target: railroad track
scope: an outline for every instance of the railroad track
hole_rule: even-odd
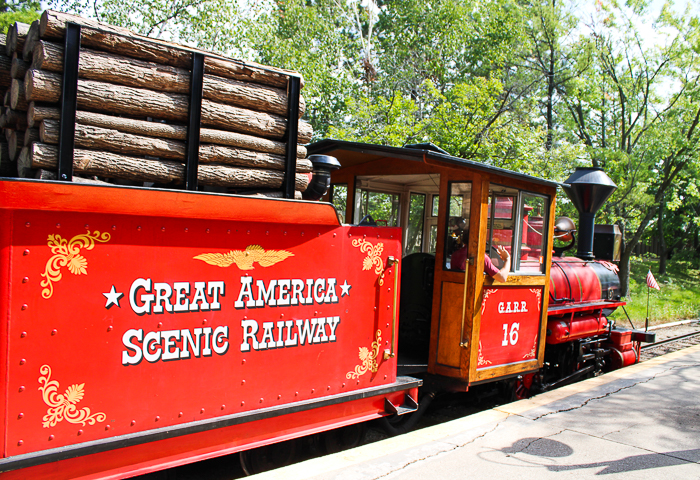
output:
[[[695,345],[700,344],[700,331],[694,331],[662,339],[654,343],[643,345],[640,348],[640,361],[645,361],[655,357],[683,349]]]

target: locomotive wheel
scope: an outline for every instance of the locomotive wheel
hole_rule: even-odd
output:
[[[247,476],[278,468],[291,464],[296,459],[299,444],[298,440],[295,439],[240,452],[240,460],[241,466]]]
[[[326,454],[336,453],[346,449],[357,447],[362,443],[366,432],[366,423],[359,423],[336,429],[323,433],[322,442]]]

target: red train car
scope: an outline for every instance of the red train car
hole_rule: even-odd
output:
[[[556,183],[447,155],[429,146],[395,148],[328,140],[309,146],[309,152],[337,156],[340,166],[330,174],[319,167],[314,176],[333,185],[329,203],[208,193],[11,179],[0,179],[0,307],[6,319],[0,326],[0,361],[3,377],[1,470],[4,478],[123,478],[383,418],[392,432],[411,425],[436,392],[459,391],[497,381],[511,386],[516,395],[553,387],[583,376],[636,361],[637,332],[613,330],[605,315],[620,304],[612,265],[587,258],[553,258]],[[502,245],[513,255],[508,280],[499,283],[484,273],[485,254],[498,263],[495,246]],[[334,162],[325,156],[316,165]]]
[[[340,225],[332,205],[305,201],[238,198],[225,195],[9,180],[0,180],[0,266],[3,278],[0,304],[5,320],[1,325],[3,383],[2,422],[2,478],[121,478],[343,426],[414,408],[419,380],[396,376],[397,279],[400,272],[401,230]]]

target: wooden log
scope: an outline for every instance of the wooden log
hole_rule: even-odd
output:
[[[6,107],[5,114],[6,127],[14,127],[19,130],[27,130],[27,117],[26,112],[23,112]]]
[[[11,75],[11,58],[4,55],[0,55],[0,89],[4,89],[10,87],[12,78]]]
[[[35,174],[34,178],[41,180],[58,180],[57,172],[43,169],[38,169]],[[98,185],[113,185],[103,181],[90,178],[85,178],[77,176],[73,176],[72,182],[77,184]]]
[[[36,170],[32,169],[31,160],[31,154],[30,156],[31,147],[24,147],[21,152],[17,160],[17,164],[18,176],[21,178],[32,178],[35,176]],[[57,165],[57,153],[56,155],[56,165]],[[54,167],[55,170],[58,167]]]
[[[64,39],[66,22],[71,22],[90,27],[81,31],[81,45],[138,59],[187,69],[191,68],[193,52],[204,53],[207,57],[205,64],[205,73],[222,76],[233,79],[286,88],[289,74],[299,75],[294,72],[243,61],[216,56],[210,52],[185,47],[177,44],[139,35],[128,30],[77,16],[50,10],[45,10],[40,20],[39,37],[43,39]]]
[[[24,131],[24,137],[23,146],[27,146],[31,144],[40,140],[39,133],[39,128],[29,128]]]
[[[3,98],[3,106],[6,107],[10,107],[11,99],[11,86],[5,93],[4,97]]]
[[[26,100],[25,95],[24,82],[17,79],[13,79],[12,82],[10,100],[10,106],[13,110],[22,111],[26,112],[28,108],[28,104]]]
[[[19,79],[23,80],[26,73],[30,66],[30,64],[21,59],[17,57],[17,52],[15,52],[12,57],[10,74],[13,79]]]
[[[167,120],[186,121],[188,113],[189,99],[186,95],[160,92],[88,80],[78,80],[78,108],[133,116],[148,116]],[[202,125],[211,126],[274,139],[281,139],[285,133],[287,121],[281,116],[203,100],[201,116]],[[54,103],[60,99],[62,77],[58,74],[42,70],[30,69],[25,76],[25,95],[27,100]],[[298,144],[310,141],[312,134],[312,128],[307,122],[299,120]]]
[[[31,62],[33,55],[34,46],[39,39],[39,29],[40,27],[39,20],[35,20],[30,26],[29,30],[26,37],[25,42],[22,53],[22,59],[26,62]]]
[[[178,162],[153,160],[133,157],[106,152],[74,149],[74,174],[80,174],[147,182],[184,184],[185,166]],[[221,165],[205,164],[198,167],[198,181],[201,185],[254,188],[281,188],[284,175],[281,171],[240,168]],[[40,143],[35,143],[23,149],[19,161],[23,166],[33,168],[56,169],[58,161],[58,147]],[[295,181],[296,189],[304,191],[308,185],[308,175],[297,173]]]
[[[186,154],[186,146],[185,142],[174,140],[140,136],[120,132],[116,130],[84,125],[76,124],[75,139],[75,146],[92,150],[101,150],[130,155],[146,155],[168,159],[184,161]],[[199,163],[216,163],[254,168],[265,168],[277,170],[285,170],[285,160],[283,156],[257,152],[223,146],[202,144],[199,151]],[[40,127],[40,139],[42,143],[57,145],[59,141],[59,128],[60,122],[56,120],[44,120]],[[314,171],[310,161],[305,159],[297,159],[297,172],[306,173]]]
[[[8,152],[10,161],[15,161],[20,152],[24,146],[24,131],[13,130],[8,141]]]
[[[0,140],[0,177],[17,177],[17,162],[11,161],[9,158],[8,146],[7,142]]]
[[[189,94],[191,79],[189,71],[181,68],[171,67],[81,48],[79,64],[79,77],[82,78],[165,92]],[[264,112],[275,113],[287,117],[288,99],[286,90],[248,82],[243,82],[205,74],[203,81],[203,97],[212,101],[239,106]],[[37,42],[31,67],[58,73],[63,72],[63,46],[50,42],[42,40]],[[299,116],[305,112],[305,101],[301,95]]]
[[[10,58],[11,58],[13,52],[10,51],[10,46],[12,43],[12,39],[15,35],[16,37],[17,29],[16,24],[11,24],[8,28],[6,36],[5,49],[5,55]]]
[[[9,40],[6,45],[6,52],[8,57],[11,57],[13,53],[23,51],[25,40],[29,31],[30,25],[16,21],[8,30]],[[10,31],[13,33],[10,35]]]
[[[179,140],[186,140],[187,130],[185,126],[151,122],[82,111],[77,111],[76,121],[81,124],[111,129],[126,133]],[[255,151],[284,155],[286,151],[286,143],[248,135],[220,130],[201,128],[200,133],[200,142],[237,147]],[[45,119],[60,120],[60,109],[39,105],[31,102],[28,109],[28,127],[38,126]],[[306,147],[297,145],[297,158],[305,158],[307,154]]]
[[[14,132],[16,130],[9,128],[5,128],[4,130],[5,134],[5,138],[9,143],[9,140],[11,136]]]

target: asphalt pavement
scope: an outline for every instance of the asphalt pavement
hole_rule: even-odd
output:
[[[593,478],[609,480],[620,479],[700,479],[700,346],[695,346],[553,391],[442,424],[250,477],[255,480],[329,479],[344,480],[395,479],[405,480],[508,479]]]

